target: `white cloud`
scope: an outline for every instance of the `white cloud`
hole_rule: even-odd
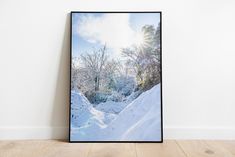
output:
[[[77,31],[81,37],[82,37],[89,42],[92,43],[106,44],[107,46],[117,52],[121,48],[129,46],[133,43],[133,39],[135,34],[134,30],[130,27],[129,18],[129,14],[117,13],[113,14],[109,13],[111,14],[107,14],[100,16],[98,16],[88,15],[80,17],[77,27]]]

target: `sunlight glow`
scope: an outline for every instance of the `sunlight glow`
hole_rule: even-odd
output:
[[[121,14],[106,14],[101,16],[87,15],[80,16],[77,23],[76,22],[77,31],[76,31],[83,39],[92,44],[97,45],[102,45],[106,44],[108,48],[112,49],[112,56],[113,58],[122,56],[121,55],[121,49],[124,48],[128,47],[135,46],[142,49],[143,48],[147,45],[148,41],[146,34],[140,30],[140,31],[133,30],[130,24],[130,15],[128,14],[123,14],[119,13]]]
[[[132,44],[140,48],[142,48],[146,46],[147,44],[147,40],[146,35],[142,32],[136,32],[132,42]]]
[[[137,33],[136,34],[134,39],[134,43],[132,44],[135,44],[137,46],[142,46],[140,45],[144,44],[145,40],[144,42],[144,37],[143,33],[139,32]]]

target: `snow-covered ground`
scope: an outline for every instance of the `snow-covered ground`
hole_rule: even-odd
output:
[[[121,102],[107,101],[108,102],[98,104],[95,108],[98,110],[108,113],[118,114],[120,112],[127,106],[127,103],[125,102]]]
[[[160,93],[160,83],[149,90],[143,93],[129,104],[125,104],[125,102],[116,102],[116,103],[109,101],[105,103],[100,104],[95,108],[93,107],[82,93],[73,91],[71,95],[72,102],[71,107],[72,111],[71,112],[71,140],[74,141],[121,141],[149,141],[157,141],[161,140],[161,116]]]

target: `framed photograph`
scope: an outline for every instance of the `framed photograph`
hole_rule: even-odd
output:
[[[70,134],[69,138],[70,142],[163,142],[162,115],[162,68],[161,28],[161,12],[80,12],[71,12],[71,48],[70,99]]]

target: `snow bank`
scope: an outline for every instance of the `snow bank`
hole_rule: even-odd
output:
[[[118,115],[116,119],[111,122],[104,130],[104,136],[107,135],[112,135],[108,137],[106,137],[106,140],[124,140],[122,141],[128,140],[139,141],[156,140],[160,140],[161,136],[161,119],[160,92],[160,84],[158,84],[151,89],[143,93],[136,99],[132,102]]]
[[[71,123],[73,127],[81,127],[87,124],[87,121],[92,118],[95,119],[102,124],[102,122],[100,122],[101,117],[102,119],[103,113],[99,111],[92,108],[92,106],[87,99],[82,93],[78,92],[72,91],[71,96],[71,115],[72,123]]]
[[[120,112],[125,108],[127,104],[125,102],[121,102],[107,101],[108,102],[98,104],[95,108],[101,111],[108,113],[118,114]]]
[[[98,130],[101,130],[101,128],[105,128],[108,123],[113,119],[116,117],[112,114],[106,114],[93,108],[92,104],[90,104],[86,97],[80,92],[78,91],[72,91],[71,94],[71,138],[72,140],[76,139],[77,140],[87,140],[88,136],[92,139],[92,138],[96,138],[94,133]],[[94,137],[89,135],[92,135],[93,133]]]
[[[72,93],[72,101],[72,107],[76,103],[80,102],[78,106],[76,105],[71,109],[79,109],[79,111],[76,110],[76,112],[72,111],[72,115],[78,116],[82,119],[77,118],[80,124],[84,124],[78,128],[77,125],[72,125],[72,133],[71,140],[81,140],[90,141],[88,140],[96,141],[103,140],[101,141],[118,140],[126,141],[130,140],[135,141],[151,141],[155,140],[157,141],[161,140],[161,121],[160,90],[160,83],[151,89],[143,93],[129,104],[116,116],[104,114],[104,112],[99,111],[95,109],[81,93]],[[108,111],[112,110],[113,104],[111,104],[110,108],[107,106],[101,106],[105,108],[107,107]],[[109,116],[115,119],[110,122]],[[71,122],[77,124],[77,119]],[[109,119],[110,124],[104,122]]]

